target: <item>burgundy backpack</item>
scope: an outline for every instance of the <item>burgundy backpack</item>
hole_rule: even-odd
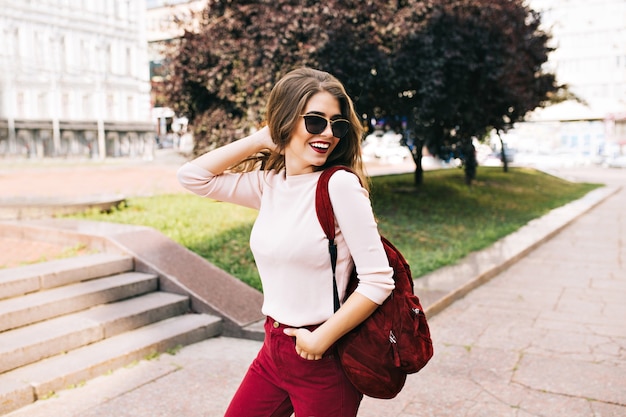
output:
[[[370,397],[386,399],[394,398],[404,386],[407,374],[416,373],[426,365],[433,355],[433,347],[428,324],[418,297],[414,293],[414,285],[409,265],[399,251],[385,238],[380,236],[390,264],[394,272],[395,289],[380,307],[362,323],[339,340],[337,344],[340,361],[348,378],[361,393]],[[334,240],[335,234],[335,222],[333,210],[328,193],[328,182],[333,173],[341,169],[352,172],[349,168],[341,166],[324,169],[317,184],[316,197],[316,208],[318,219],[329,241],[329,249],[333,274],[333,283],[335,312],[340,307],[335,274],[337,250]],[[357,272],[353,268],[347,289],[346,298],[354,291],[358,283]]]

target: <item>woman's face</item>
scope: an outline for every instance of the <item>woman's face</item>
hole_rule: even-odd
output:
[[[334,136],[329,122],[320,134],[312,134],[307,131],[305,124],[305,120],[300,114],[298,120],[289,142],[284,150],[286,170],[287,175],[297,175],[314,172],[314,168],[323,165],[326,161],[328,157],[337,145],[340,139]],[[338,100],[328,92],[322,91],[312,96],[305,107],[303,115],[312,114],[318,115],[331,120],[342,118]]]

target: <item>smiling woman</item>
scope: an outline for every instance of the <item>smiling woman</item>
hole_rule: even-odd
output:
[[[267,105],[267,126],[249,136],[204,154],[180,168],[179,179],[183,186],[199,195],[233,203],[259,210],[249,239],[262,284],[264,296],[263,312],[267,317],[265,343],[231,402],[226,417],[311,415],[346,417],[356,416],[362,395],[348,380],[335,353],[335,342],[363,321],[388,297],[394,286],[391,269],[382,245],[373,213],[361,160],[362,127],[343,85],[331,74],[307,68],[301,68],[288,73],[272,88]],[[357,266],[359,286],[335,312],[333,300],[333,273],[328,252],[328,242],[320,226],[315,209],[316,186],[323,170],[338,165],[348,166],[353,172],[341,171],[333,174],[328,187],[338,229],[335,240],[337,248],[336,279],[339,298],[343,300],[351,270]],[[229,170],[241,166],[244,161],[245,169]]]

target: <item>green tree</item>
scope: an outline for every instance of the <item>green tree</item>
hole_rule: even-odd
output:
[[[415,181],[418,186],[423,180],[421,165],[422,147],[441,157],[457,156],[463,159],[467,184],[471,183],[476,171],[475,151],[472,142],[474,138],[483,138],[490,130],[505,131],[524,118],[527,112],[547,103],[550,96],[559,90],[553,74],[542,71],[542,66],[547,60],[550,49],[547,45],[550,36],[539,29],[540,16],[526,6],[522,0],[445,0],[429,7],[425,14],[400,17],[414,24],[415,30],[405,34],[394,51],[392,57],[400,99],[398,103],[400,113],[408,117],[409,131],[407,139],[416,163]]]
[[[288,71],[298,66],[307,65],[332,72],[345,84],[365,122],[373,117],[406,123],[405,139],[416,163],[415,184],[423,182],[421,159],[423,146],[436,156],[456,155],[463,159],[468,183],[474,178],[476,165],[472,139],[482,137],[490,130],[505,131],[558,90],[553,75],[541,71],[550,49],[546,46],[548,35],[539,30],[540,16],[524,5],[522,0],[445,0],[436,3],[423,0],[330,0],[326,2],[286,0],[209,0],[206,8],[170,50],[166,94],[168,103],[178,113],[188,117],[196,140],[196,152],[200,153],[238,138],[262,122],[266,98],[274,83]]]

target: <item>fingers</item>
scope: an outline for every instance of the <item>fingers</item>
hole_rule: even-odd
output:
[[[298,355],[304,359],[309,360],[319,360],[323,357],[320,355],[316,355],[308,353],[301,349],[296,345],[296,351]]]
[[[295,349],[297,354],[304,359],[309,360],[320,360],[323,355],[310,353],[304,349],[302,347],[299,343],[298,332],[301,329],[287,328],[283,330],[285,334],[291,336],[296,337]],[[307,334],[310,334],[310,332],[306,331]]]

